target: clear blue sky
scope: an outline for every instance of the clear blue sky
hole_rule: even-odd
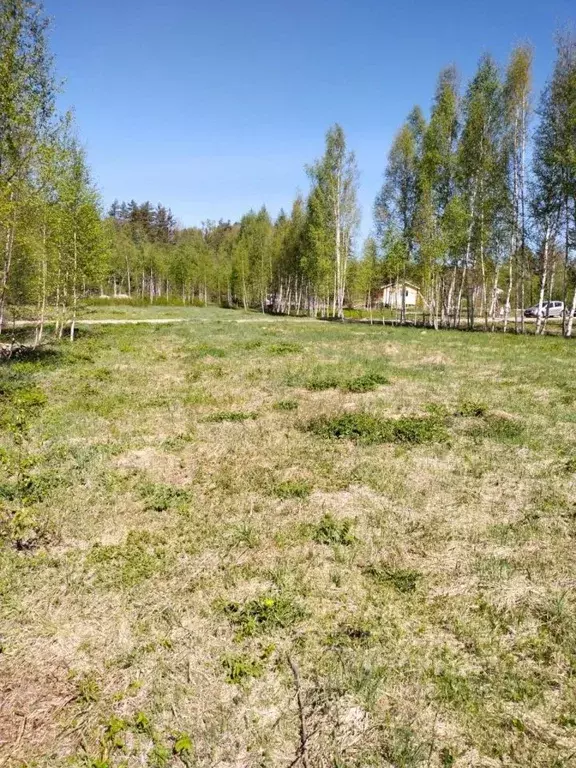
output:
[[[575,0],[455,0],[431,2],[427,0],[291,0],[97,0],[45,0],[46,10],[53,19],[52,43],[59,75],[67,80],[61,105],[73,106],[94,174],[107,206],[113,198],[159,201],[171,207],[182,224],[195,225],[208,218],[238,219],[244,211],[266,204],[272,214],[289,207],[298,189],[306,192],[307,182],[303,166],[322,153],[324,131],[335,121],[342,123],[360,166],[364,235],[370,230],[372,201],[379,188],[390,140],[415,102],[428,111],[438,71],[447,64],[456,63],[464,81],[471,75],[481,54],[489,50],[504,65],[514,43],[528,40],[535,47],[535,86],[542,87],[554,59],[554,31],[576,19]]]

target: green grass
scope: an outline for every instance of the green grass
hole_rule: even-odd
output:
[[[82,326],[76,343],[50,344],[0,367],[0,764],[46,768],[168,768],[217,765],[286,766],[299,759],[302,702],[309,767],[504,765],[509,768],[569,766],[576,752],[575,646],[576,482],[576,347],[562,338],[447,332],[278,318],[215,308],[124,305],[86,307],[83,317],[116,319],[181,318],[178,324]]]
[[[447,433],[441,420],[431,416],[423,417],[406,416],[395,419],[383,418],[364,412],[356,412],[342,414],[332,417],[323,416],[312,419],[306,426],[306,430],[323,438],[351,439],[365,444],[394,442],[414,444],[426,442],[441,441],[447,439]]]

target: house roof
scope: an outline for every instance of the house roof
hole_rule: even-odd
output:
[[[402,288],[403,285],[415,289],[416,291],[420,291],[420,287],[417,285],[409,281],[394,281],[396,282],[386,284],[381,286],[381,290],[389,288]]]

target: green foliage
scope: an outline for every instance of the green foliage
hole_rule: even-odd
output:
[[[376,372],[369,372],[360,376],[343,381],[342,389],[349,392],[365,392],[374,390],[381,386],[389,383],[387,377]]]
[[[320,372],[306,381],[306,388],[312,391],[318,391],[335,388],[340,388],[344,391],[349,392],[356,392],[360,393],[375,390],[380,386],[389,383],[387,377],[377,372],[370,372],[354,377],[347,378],[338,373],[333,374]]]
[[[87,555],[87,567],[95,568],[99,579],[106,585],[111,586],[119,585],[128,588],[136,586],[162,571],[166,565],[167,553],[164,539],[161,535],[143,531],[130,531],[124,545],[94,545]]]
[[[329,514],[325,514],[318,524],[313,527],[312,533],[312,537],[315,542],[320,544],[331,545],[338,544],[348,546],[354,543],[355,538],[351,531],[353,521],[349,519],[337,520]]]
[[[522,439],[525,433],[524,425],[519,421],[513,418],[507,416],[496,414],[487,414],[481,423],[473,426],[469,429],[468,434],[475,439],[488,439],[500,442],[516,442]]]
[[[76,680],[76,686],[78,693],[78,699],[82,702],[86,704],[97,702],[101,696],[101,691],[100,686],[94,676],[85,673]]]
[[[274,403],[273,408],[280,411],[290,411],[297,410],[299,405],[297,400],[290,399],[281,400]]]
[[[287,480],[277,485],[274,490],[276,496],[282,499],[295,498],[303,499],[308,497],[312,490],[310,485],[307,481],[295,480]]]
[[[257,419],[259,415],[255,412],[229,411],[221,411],[206,417],[205,421],[208,422],[216,422],[215,423],[227,421],[232,422],[238,422]]]
[[[303,608],[288,597],[283,595],[265,594],[258,598],[247,602],[242,605],[235,602],[226,603],[223,607],[223,612],[230,622],[237,627],[239,638],[243,638],[266,633],[279,629],[285,629],[302,620],[306,616]]]
[[[194,745],[191,737],[185,733],[179,733],[174,736],[173,754],[178,757],[187,768],[191,768],[194,755]]]
[[[261,660],[252,658],[242,655],[226,655],[221,659],[222,666],[225,672],[227,683],[241,685],[251,678],[257,678],[261,677],[264,668]]]
[[[418,584],[423,575],[416,570],[400,568],[394,568],[390,567],[385,564],[369,565],[364,570],[367,576],[377,583],[385,585],[392,585],[399,593],[410,593],[415,591]]]
[[[488,411],[488,406],[480,401],[462,400],[458,407],[455,415],[465,417],[481,417],[486,415]]]
[[[154,483],[144,483],[140,489],[140,493],[145,502],[145,509],[158,512],[165,511],[169,509],[182,509],[187,507],[192,500],[192,496],[191,492],[178,486]]]
[[[283,355],[299,353],[303,351],[303,348],[301,344],[290,342],[279,342],[268,347],[269,352],[273,355]]]
[[[310,378],[306,383],[306,388],[312,391],[320,391],[339,387],[341,382],[340,376],[336,374],[319,373]]]
[[[351,439],[364,444],[395,442],[413,444],[441,441],[448,439],[443,421],[432,416],[424,417],[403,417],[396,419],[386,419],[364,412],[345,413],[334,417],[321,416],[313,419],[306,425],[305,429],[322,438]]]

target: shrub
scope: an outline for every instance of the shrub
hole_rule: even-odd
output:
[[[316,543],[328,545],[339,544],[347,546],[354,542],[355,538],[351,532],[352,520],[346,519],[339,521],[335,519],[329,514],[325,514],[321,520],[314,528],[312,538]]]

